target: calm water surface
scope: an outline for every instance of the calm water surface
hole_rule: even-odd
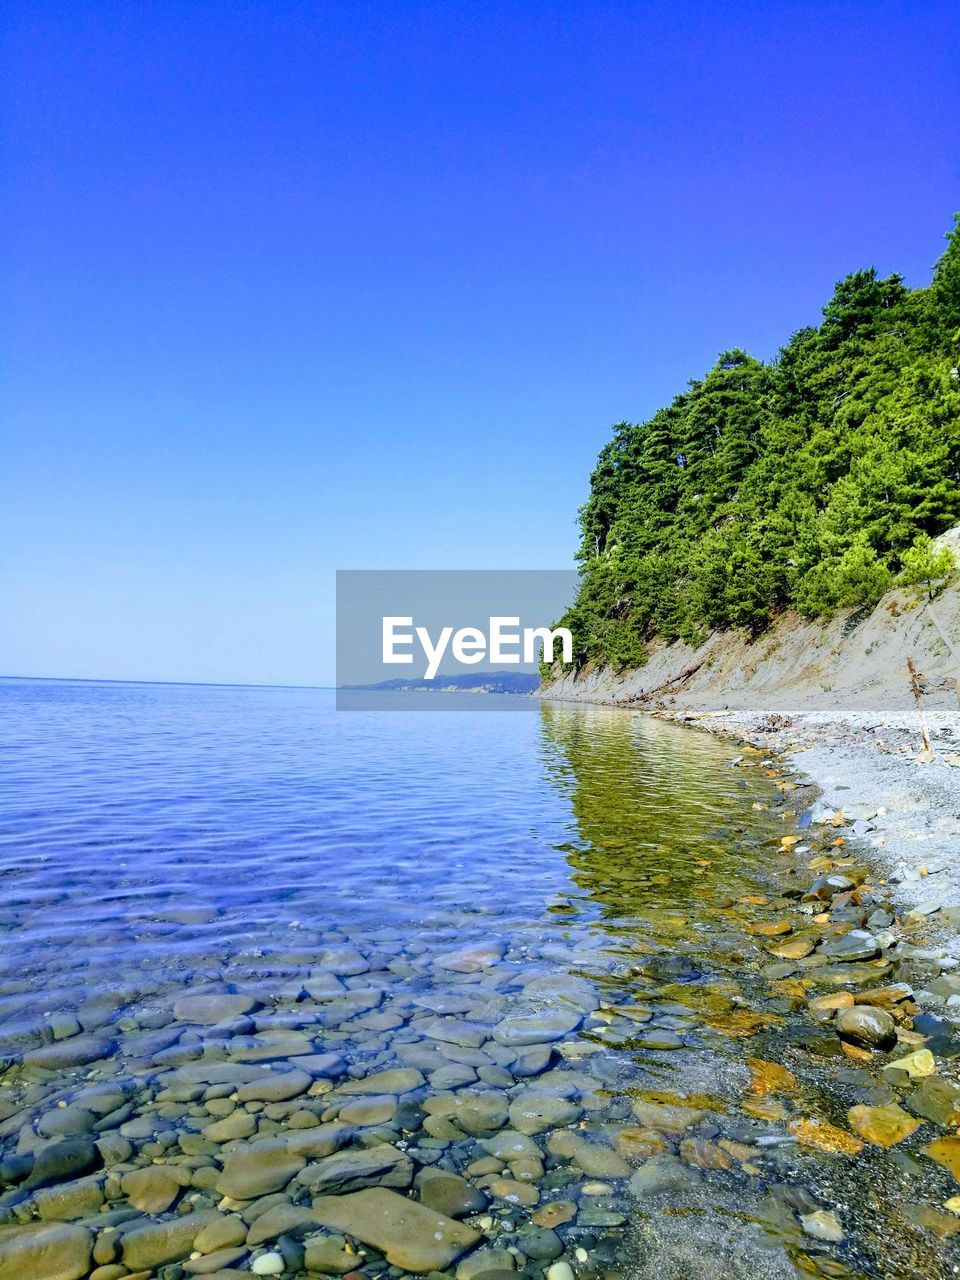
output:
[[[776,771],[731,769],[731,748],[706,736],[619,711],[546,704],[529,714],[334,712],[331,693],[317,690],[10,681],[0,683],[3,746],[0,1138],[3,1144],[0,1248],[35,1220],[71,1221],[79,1275],[136,1272],[138,1256],[125,1235],[193,1213],[239,1214],[247,1226],[277,1201],[308,1209],[318,1197],[381,1184],[420,1199],[429,1170],[461,1174],[459,1215],[481,1238],[438,1269],[463,1276],[519,1268],[535,1280],[560,1259],[579,1276],[945,1276],[953,1273],[953,1245],[900,1207],[941,1203],[955,1183],[940,1168],[876,1148],[852,1159],[799,1147],[787,1128],[793,1116],[839,1117],[852,1101],[881,1101],[873,1076],[817,1044],[796,992],[778,985],[750,929],[752,902],[779,892],[781,838],[795,830],[795,799]],[[350,1125],[342,1154],[308,1153],[300,1180],[249,1192],[225,1171],[233,1152],[340,1121]],[[284,1277],[306,1275],[311,1227],[302,1223],[265,1240],[235,1244],[221,1271],[241,1273],[278,1250]],[[131,1170],[170,1165],[182,1184],[166,1206],[130,1191]],[[788,1064],[798,1083],[786,1099],[758,1095],[747,1059]],[[373,1241],[342,1265],[374,1277],[417,1269],[415,1259],[391,1266],[388,1245]],[[148,1253],[148,1273],[175,1279],[190,1265],[191,1245]],[[837,1212],[844,1240],[816,1239],[799,1220],[821,1208]],[[37,1172],[49,1148],[70,1158],[47,1179]],[[526,1141],[510,1152],[497,1135],[519,1131]],[[389,1149],[386,1172],[363,1165]]]

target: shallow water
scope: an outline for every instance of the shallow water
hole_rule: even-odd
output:
[[[795,831],[796,798],[778,769],[731,769],[732,748],[705,735],[618,711],[546,703],[533,714],[334,712],[331,693],[317,690],[10,681],[0,683],[3,742],[0,972],[0,1118],[3,1242],[34,1219],[79,1221],[70,1248],[95,1251],[77,1275],[138,1263],[125,1235],[190,1211],[240,1215],[248,1227],[265,1205],[298,1205],[375,1184],[423,1195],[424,1169],[464,1173],[473,1202],[465,1220],[481,1237],[439,1269],[463,1274],[520,1267],[535,1279],[561,1255],[579,1276],[949,1276],[957,1257],[942,1204],[957,1184],[919,1149],[944,1131],[929,1124],[889,1151],[870,1145],[853,1157],[798,1145],[789,1122],[811,1116],[839,1122],[850,1105],[890,1100],[874,1065],[848,1061],[835,1035],[812,1025],[802,989],[790,986],[750,927],[783,886],[821,847],[785,859],[780,838]],[[318,1175],[242,1197],[222,1170],[233,1152],[262,1139],[316,1130],[342,1118],[344,1152],[392,1150],[386,1173],[306,1162]],[[279,1251],[282,1276],[302,1275],[316,1224],[303,1223],[235,1249],[224,1270],[247,1270],[267,1251]],[[175,1169],[183,1184],[163,1209],[138,1204],[130,1171],[158,1165]],[[796,1078],[783,1097],[756,1090],[747,1059],[785,1064]],[[68,1140],[87,1159],[41,1183],[33,1157]],[[393,1267],[369,1241],[363,1255],[339,1255],[371,1277],[416,1269],[413,1260]],[[800,1215],[835,1211],[844,1239],[823,1241],[803,1230]],[[501,1133],[522,1127],[529,1140],[519,1161],[491,1155]],[[660,1107],[684,1102],[702,1112],[684,1132],[668,1130]],[[148,1262],[158,1276],[181,1277],[191,1243]],[[357,1105],[356,1082],[397,1067],[369,1106]],[[180,1000],[200,993],[239,997],[220,1006]],[[208,1127],[228,1116],[240,1126],[232,1139]],[[478,1248],[501,1251],[472,1264]]]

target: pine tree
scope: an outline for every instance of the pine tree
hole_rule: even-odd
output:
[[[713,628],[742,627],[755,635],[787,607],[815,616],[873,604],[896,578],[931,584],[929,540],[960,519],[960,214],[928,288],[909,291],[898,274],[880,278],[873,269],[853,272],[838,283],[818,325],[797,331],[768,366],[738,348],[723,353],[709,371],[643,424],[620,423],[600,455],[581,514],[581,585],[569,614],[578,663],[639,665],[652,638],[698,640]]]

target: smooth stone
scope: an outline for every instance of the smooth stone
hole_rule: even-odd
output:
[[[675,1050],[683,1047],[683,1040],[676,1032],[667,1028],[655,1027],[641,1032],[637,1039],[638,1047],[655,1050]]]
[[[309,1089],[313,1082],[313,1077],[306,1072],[294,1069],[285,1071],[270,1071],[240,1086],[237,1090],[238,1101],[244,1103],[249,1101],[280,1102],[301,1095]]]
[[[205,1088],[227,1084],[238,1086],[266,1074],[266,1069],[252,1064],[246,1065],[238,1063],[198,1061],[184,1063],[168,1074],[161,1077],[161,1083],[171,1098],[178,1101],[188,1101],[199,1096],[200,1092]]]
[[[531,1135],[574,1123],[582,1114],[582,1109],[570,1100],[534,1090],[524,1090],[514,1098],[509,1107],[509,1120],[513,1129],[523,1134]]]
[[[332,1238],[319,1236],[309,1238],[304,1242],[305,1254],[305,1265],[308,1271],[331,1275],[343,1275],[355,1269],[358,1263],[357,1254],[348,1252]]]
[[[74,1037],[26,1051],[23,1055],[23,1063],[25,1067],[37,1067],[52,1071],[70,1070],[106,1058],[111,1053],[115,1042],[111,1039],[93,1035]]]
[[[226,1154],[223,1170],[215,1185],[220,1194],[238,1201],[250,1200],[281,1190],[305,1167],[306,1161],[304,1157],[292,1151],[284,1137],[262,1140],[232,1149]]]
[[[594,989],[588,981],[566,974],[558,973],[545,975],[532,980],[523,987],[522,992],[524,997],[532,1002],[558,1005],[562,1008],[572,1005],[586,1013],[594,1012],[600,1005]]]
[[[546,1280],[574,1280],[574,1274],[573,1270],[569,1264],[563,1261],[559,1261],[552,1264],[546,1271]]]
[[[400,1095],[414,1090],[425,1084],[425,1078],[419,1070],[412,1068],[392,1068],[371,1074],[358,1080],[345,1080],[337,1086],[337,1094],[349,1094]]]
[[[21,1182],[28,1178],[34,1166],[34,1158],[25,1152],[24,1154],[9,1154],[5,1156],[0,1156],[0,1181],[4,1184],[11,1184]]]
[[[547,1043],[522,1048],[515,1059],[510,1065],[511,1074],[517,1078],[527,1078],[539,1075],[548,1067],[552,1057],[553,1049],[551,1044]]]
[[[888,973],[892,967],[889,960],[864,963],[831,964],[824,974],[826,980],[837,986],[849,985],[864,986],[869,983],[874,983]]]
[[[494,1041],[484,1041],[483,1049],[462,1046],[446,1042],[437,1042],[437,1049],[442,1058],[449,1062],[471,1066],[477,1069],[483,1066],[491,1065],[493,1060],[488,1052],[489,1048],[494,1047]]]
[[[247,1224],[236,1214],[224,1215],[220,1214],[199,1232],[195,1241],[195,1248],[205,1254],[241,1245],[245,1242],[248,1230]]]
[[[33,1203],[40,1219],[46,1221],[70,1221],[94,1216],[99,1213],[104,1201],[103,1179],[93,1176],[40,1189],[33,1193]]]
[[[188,1256],[200,1231],[216,1218],[216,1213],[199,1211],[166,1222],[150,1223],[125,1231],[121,1239],[122,1260],[130,1271],[149,1270],[168,1263],[179,1261]]]
[[[256,1275],[274,1276],[283,1274],[285,1267],[284,1257],[276,1251],[271,1251],[254,1259],[250,1268],[251,1272]]]
[[[98,1122],[98,1116],[93,1112],[81,1106],[69,1105],[65,1107],[56,1107],[45,1113],[37,1123],[37,1130],[46,1137],[70,1136],[91,1132]]]
[[[501,1129],[508,1119],[508,1105],[502,1094],[497,1092],[466,1089],[456,1095],[454,1108],[448,1118],[462,1130],[470,1135],[485,1134]]]
[[[863,1149],[863,1142],[848,1132],[818,1117],[804,1117],[800,1116],[788,1122],[788,1131],[803,1146],[807,1146],[823,1152],[856,1155]]]
[[[89,1231],[77,1224],[58,1224],[28,1225],[0,1232],[0,1280],[79,1280],[90,1270],[93,1239]]]
[[[540,1159],[542,1153],[539,1147],[530,1137],[511,1130],[504,1130],[492,1137],[481,1139],[480,1145],[492,1156],[499,1160],[510,1162],[519,1159]]]
[[[624,1214],[587,1206],[581,1212],[578,1218],[578,1223],[583,1227],[615,1227],[623,1225],[627,1220]]]
[[[469,1065],[452,1063],[437,1069],[430,1074],[429,1081],[431,1088],[438,1091],[460,1088],[474,1083],[477,1079],[477,1072]],[[481,1071],[491,1069],[481,1067]]]
[[[945,1127],[955,1124],[960,1113],[960,1086],[942,1076],[932,1076],[923,1080],[922,1084],[906,1098],[906,1107],[917,1115]]]
[[[679,1134],[692,1127],[704,1119],[708,1112],[683,1105],[653,1103],[638,1099],[633,1102],[632,1107],[635,1116],[644,1128],[653,1129],[669,1134]]]
[[[857,1105],[848,1111],[848,1121],[852,1129],[869,1143],[886,1149],[906,1139],[920,1127],[920,1122],[912,1117],[894,1101],[886,1105],[880,1106]]]
[[[459,1129],[444,1117],[428,1115],[424,1121],[423,1126],[424,1131],[428,1134],[431,1140],[447,1145],[461,1140],[463,1136],[463,1131]]]
[[[182,995],[173,1006],[174,1017],[180,1022],[205,1025],[211,1025],[234,1020],[256,1008],[256,1001],[244,995],[225,993]]]
[[[836,894],[847,892],[855,888],[855,882],[847,877],[837,873],[832,873],[817,878],[803,896],[803,901],[827,901]]]
[[[729,1154],[717,1145],[704,1139],[690,1138],[682,1140],[679,1146],[680,1158],[685,1165],[697,1168],[711,1170],[727,1170],[732,1167],[733,1161]]]
[[[577,1216],[577,1206],[575,1202],[569,1201],[552,1201],[541,1206],[532,1216],[532,1220],[537,1226],[551,1228],[567,1223]]]
[[[297,1176],[297,1184],[309,1187],[315,1195],[328,1195],[354,1191],[373,1185],[406,1188],[413,1180],[413,1163],[405,1153],[387,1144],[379,1144],[370,1148],[353,1148],[339,1152],[307,1166]]]
[[[930,1205],[915,1204],[905,1206],[907,1216],[912,1223],[925,1231],[931,1232],[943,1239],[948,1239],[960,1232],[960,1219],[952,1212],[945,1212]]]
[[[472,997],[462,992],[446,991],[429,991],[417,995],[413,1000],[414,1005],[440,1015],[461,1014],[472,1011],[476,1006],[476,996]]]
[[[923,1150],[925,1154],[951,1172],[956,1179],[960,1182],[960,1136],[952,1134],[936,1139],[927,1145]]]
[[[582,1016],[563,1009],[547,1009],[540,1012],[527,1015],[511,1015],[499,1022],[493,1029],[493,1037],[500,1043],[509,1047],[533,1045],[552,1042],[560,1039],[576,1030],[582,1022]]]
[[[324,1158],[339,1149],[353,1137],[353,1131],[347,1126],[335,1121],[303,1130],[287,1131],[285,1136],[286,1144],[291,1154],[312,1159]]]
[[[838,1219],[832,1211],[822,1209],[799,1217],[804,1233],[816,1239],[832,1243],[838,1243],[843,1240],[844,1234]]]
[[[768,949],[770,954],[786,960],[801,960],[810,955],[814,949],[814,941],[809,937],[799,936],[771,945]]]
[[[453,1017],[438,1017],[429,1021],[417,1024],[423,1035],[430,1039],[466,1048],[478,1049],[488,1038],[487,1032],[482,1026]]]
[[[477,944],[438,956],[434,962],[436,967],[460,973],[472,973],[491,967],[500,961],[504,953],[504,945],[498,942],[491,942],[484,944]]]
[[[539,1182],[544,1176],[544,1167],[541,1159],[516,1159],[509,1164],[509,1174],[518,1181]]]
[[[249,1252],[244,1246],[222,1249],[203,1257],[188,1260],[180,1264],[184,1272],[191,1276],[233,1277],[240,1273],[232,1269],[235,1265],[245,1260]],[[90,1280],[96,1280],[96,1274]],[[123,1275],[127,1274],[124,1270]]]
[[[912,1079],[921,1079],[935,1075],[936,1069],[936,1062],[933,1055],[929,1049],[920,1049],[898,1060],[888,1063],[884,1070],[896,1070],[905,1072]]]
[[[673,1155],[653,1156],[632,1174],[629,1183],[631,1191],[638,1196],[658,1194],[665,1191],[685,1191],[700,1182],[700,1174],[695,1170],[683,1164]]]
[[[477,1280],[499,1280],[539,1280],[539,1273],[533,1268],[527,1267],[519,1271],[508,1269],[486,1269],[478,1275]]]
[[[446,1217],[456,1219],[480,1212],[486,1207],[486,1198],[480,1190],[458,1175],[442,1171],[430,1171],[420,1184],[419,1192],[421,1203]]]
[[[235,1036],[231,1042],[231,1055],[234,1061],[257,1063],[255,1062],[288,1061],[297,1056],[309,1056],[313,1047],[313,1040],[302,1032],[288,1031],[257,1036],[244,1039]]]
[[[123,1175],[120,1185],[122,1193],[134,1207],[144,1213],[157,1214],[164,1212],[174,1203],[183,1188],[180,1180],[168,1169],[161,1166],[148,1166],[143,1168],[135,1169]]]
[[[625,1160],[635,1162],[653,1155],[666,1153],[669,1149],[663,1132],[653,1129],[629,1126],[618,1130],[615,1139],[615,1145],[618,1152]]]
[[[837,1013],[836,1028],[841,1037],[856,1044],[870,1048],[887,1048],[896,1042],[896,1029],[894,1021],[890,1014],[881,1009],[866,1005],[857,1005],[852,1008],[842,1009]]]
[[[551,1261],[559,1257],[563,1252],[563,1242],[554,1230],[547,1228],[536,1228],[521,1234],[518,1239],[518,1245],[525,1254],[536,1261]]]
[[[325,1053],[291,1057],[288,1062],[290,1066],[305,1071],[313,1077],[322,1078],[334,1078],[344,1073],[347,1067],[346,1060],[338,1053]]]
[[[540,1198],[538,1189],[530,1183],[503,1176],[493,1176],[488,1181],[487,1188],[491,1195],[510,1204],[531,1207],[538,1203]]]
[[[336,948],[324,952],[319,959],[318,968],[329,972],[339,977],[359,975],[370,971],[370,963],[354,948]]]
[[[444,1271],[463,1253],[479,1241],[479,1232],[384,1188],[374,1188],[347,1195],[321,1198],[314,1205],[318,1220],[324,1225],[347,1234],[383,1252],[389,1263],[410,1272]]]
[[[505,1248],[485,1247],[472,1253],[458,1264],[455,1275],[455,1280],[473,1280],[482,1275],[495,1272],[512,1272],[516,1270],[517,1263],[515,1255]]]
[[[398,1106],[398,1098],[393,1095],[366,1095],[347,1103],[341,1107],[338,1118],[346,1124],[358,1127],[367,1127],[388,1124],[392,1121]]]
[[[218,1144],[251,1137],[257,1130],[256,1117],[242,1108],[238,1107],[228,1115],[205,1126],[200,1132],[207,1141]]]
[[[334,974],[326,972],[324,973],[315,973],[301,983],[301,988],[313,1001],[321,1001],[346,994],[349,989]]]
[[[514,1086],[515,1080],[512,1074],[504,1068],[499,1066],[484,1066],[479,1068],[477,1075],[482,1082],[494,1088],[509,1090]]]
[[[881,949],[876,938],[868,932],[860,929],[854,929],[841,937],[824,942],[819,949],[819,953],[838,960],[851,961],[864,961],[879,957]]]
[[[809,1002],[809,1009],[817,1022],[828,1021],[833,1018],[840,1009],[853,1007],[856,1002],[851,992],[841,991],[811,998]]]
[[[547,1144],[549,1153],[573,1160],[588,1177],[599,1178],[618,1178],[630,1176],[631,1167],[610,1147],[600,1143],[591,1142],[582,1135],[570,1130],[562,1130],[552,1134]]]
[[[88,1136],[77,1136],[54,1141],[40,1149],[36,1154],[30,1177],[23,1184],[24,1188],[38,1188],[60,1182],[72,1177],[84,1175],[98,1164],[98,1149]]]
[[[245,1242],[251,1248],[289,1233],[290,1234],[307,1229],[315,1229],[317,1225],[316,1218],[311,1208],[285,1203],[279,1203],[272,1206],[254,1220],[250,1226]]]

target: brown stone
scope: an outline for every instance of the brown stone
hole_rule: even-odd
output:
[[[553,1201],[542,1206],[532,1214],[532,1220],[537,1226],[551,1229],[570,1221],[576,1216],[577,1210],[576,1203],[569,1201]]]
[[[371,1188],[346,1195],[319,1198],[314,1204],[317,1220],[323,1225],[346,1234],[385,1253],[388,1262],[409,1272],[443,1271],[460,1255],[479,1241],[479,1233],[466,1225],[440,1215],[409,1199],[385,1188]]]
[[[752,1075],[750,1091],[754,1096],[763,1096],[770,1094],[795,1092],[800,1088],[796,1078],[786,1067],[758,1058],[750,1058],[747,1063]]]
[[[925,1154],[948,1170],[956,1179],[960,1182],[960,1136],[948,1135],[937,1139],[930,1143],[923,1149]]]
[[[848,1113],[848,1119],[852,1129],[871,1144],[888,1148],[904,1140],[919,1128],[920,1122],[914,1119],[895,1102],[882,1106],[873,1106],[861,1105],[852,1107]]]
[[[3,1230],[0,1234],[0,1280],[77,1280],[88,1273],[91,1261],[92,1237],[89,1231],[77,1224],[28,1225]]]
[[[858,1154],[863,1148],[863,1142],[826,1121],[811,1117],[807,1117],[791,1121],[788,1127],[790,1133],[796,1137],[799,1144],[812,1147],[825,1152],[852,1155]]]

